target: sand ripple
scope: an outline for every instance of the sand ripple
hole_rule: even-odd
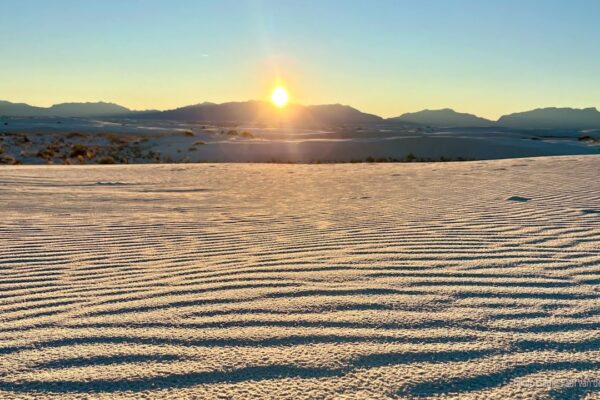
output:
[[[583,156],[436,164],[254,165],[231,164],[170,166],[164,165],[93,167],[0,167],[0,398],[75,398],[370,399],[447,397],[462,398],[600,398],[600,156]]]

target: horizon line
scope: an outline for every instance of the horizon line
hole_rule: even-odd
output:
[[[381,115],[377,113],[365,111],[349,104],[338,102],[332,103],[310,104],[298,103],[290,102],[288,105],[305,107],[338,105],[350,107],[362,113],[373,115],[385,119],[391,119],[400,117],[406,114],[410,114],[427,111],[439,111],[448,110],[456,113],[467,114],[493,122],[497,122],[504,116],[519,113],[545,109],[560,109],[583,110],[593,109],[600,112],[597,106],[575,107],[566,105],[558,106],[554,105],[548,106],[539,106],[521,111],[513,111],[509,113],[499,115],[497,118],[484,117],[468,111],[459,111],[452,107],[447,106],[439,108],[425,108],[414,111],[406,111],[389,116]],[[235,100],[216,102],[207,100],[195,103],[182,105],[171,108],[160,109],[156,108],[138,109],[133,108],[114,101],[98,100],[64,101],[55,103],[48,105],[36,105],[26,102],[14,102],[10,100],[0,99],[0,102],[6,102],[12,104],[18,104],[41,108],[49,108],[60,105],[69,104],[110,104],[125,108],[132,112],[165,112],[187,107],[197,106],[205,104],[220,105],[231,103],[239,103],[260,102],[270,104],[271,100],[259,99]]]

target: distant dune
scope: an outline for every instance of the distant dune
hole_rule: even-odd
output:
[[[364,125],[319,129],[292,128],[286,125],[278,127],[264,127],[253,125],[230,126],[212,125],[202,122],[187,122],[131,119],[105,122],[94,119],[47,118],[41,119],[18,118],[6,120],[5,124],[0,123],[0,163],[13,164],[47,164],[130,163],[241,162],[337,162],[392,161],[396,162],[466,160],[557,155],[600,154],[600,131],[526,130],[499,128],[424,128],[399,124],[377,124],[373,126]],[[312,107],[310,112],[322,110]]]

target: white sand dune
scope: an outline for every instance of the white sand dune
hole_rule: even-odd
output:
[[[122,124],[90,120],[70,119],[60,120],[58,125],[55,119],[16,119],[5,126],[0,122],[0,164],[32,164],[161,163],[214,162],[296,162],[301,163],[366,161],[371,159],[380,160],[404,160],[411,158],[430,161],[443,160],[470,160],[573,155],[598,155],[600,151],[600,138],[597,131],[561,130],[527,130],[496,128],[410,128],[392,125],[368,126],[363,129],[344,127],[334,127],[328,130],[308,130],[298,129],[206,126],[201,124],[132,121]]]
[[[307,165],[242,164],[0,167],[0,399],[27,398],[366,399],[411,398],[600,398],[600,387],[585,381],[600,378],[600,155],[451,163]]]

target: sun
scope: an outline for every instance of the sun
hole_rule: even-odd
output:
[[[273,91],[271,97],[271,99],[274,105],[280,108],[282,108],[286,106],[288,102],[289,98],[289,96],[287,90],[282,86],[277,86]]]

